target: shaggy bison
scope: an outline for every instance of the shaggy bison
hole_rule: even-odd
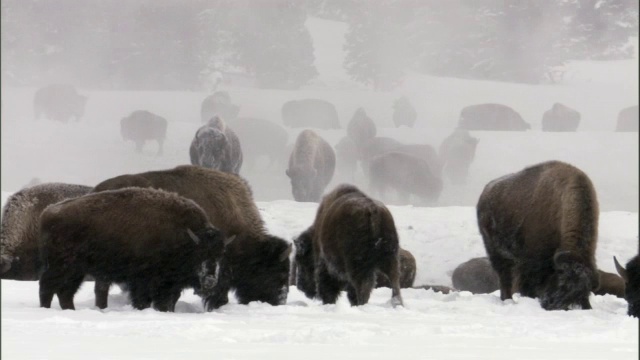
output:
[[[467,130],[456,129],[452,134],[445,138],[439,148],[438,153],[444,174],[449,180],[453,184],[459,185],[466,184],[470,166],[475,156],[477,145],[479,140],[471,136]]]
[[[524,121],[519,113],[507,106],[500,104],[479,104],[468,106],[462,109],[458,125],[459,128],[470,130],[508,131],[524,131],[531,128],[530,124]]]
[[[141,152],[146,141],[154,140],[158,142],[158,155],[162,155],[163,151],[163,144],[166,137],[167,125],[167,120],[162,117],[145,110],[138,110],[133,112],[128,116],[121,119],[120,125],[121,129],[121,135],[125,141],[130,140],[135,143],[137,152]]]
[[[559,103],[555,103],[550,110],[548,110],[543,114],[542,123],[542,131],[549,132],[575,132],[579,125],[581,118],[581,114],[577,111]]]
[[[265,156],[269,158],[268,169],[287,157],[286,147],[288,138],[288,132],[280,125],[264,119],[254,118],[241,118],[243,117],[227,121],[227,123],[237,135],[242,146],[242,150],[244,169],[249,169],[253,170],[256,162],[261,156]]]
[[[382,203],[371,199],[353,185],[340,185],[324,197],[319,207],[312,227],[296,239],[296,261],[298,265],[298,285],[304,280],[303,285],[298,287],[307,294],[320,298],[324,304],[335,303],[342,289],[346,288],[349,301],[352,306],[366,304],[375,285],[377,272],[385,275],[391,282],[393,306],[402,305],[399,281],[400,269],[398,256],[399,242],[392,215]]]
[[[195,202],[202,207],[212,224],[222,231],[227,238],[235,236],[235,240],[226,247],[217,286],[212,290],[207,302],[208,309],[216,308],[228,303],[228,289],[234,289],[236,297],[241,304],[246,304],[252,301],[262,301],[273,305],[284,304],[288,293],[289,256],[292,246],[284,240],[267,233],[262,219],[253,199],[249,185],[239,176],[197,166],[185,165],[169,170],[153,171],[131,175],[123,175],[103,181],[94,188],[94,192],[131,187],[156,188],[176,193]]]
[[[129,291],[133,307],[137,309],[146,309],[153,303],[155,309],[162,311],[173,311],[182,290],[197,284],[204,291],[216,285],[224,244],[224,235],[212,226],[202,208],[192,201],[168,192],[151,189],[129,188],[87,195],[51,205],[42,214],[41,223],[40,249],[45,268],[40,280],[40,307],[49,308],[55,293],[62,309],[74,309],[73,297],[87,274],[91,275],[99,281],[123,283]]]
[[[639,132],[639,108],[637,105],[622,109],[619,113],[618,116],[616,128],[616,132]]]
[[[45,183],[28,187],[17,192],[8,198],[2,212],[2,222],[0,230],[0,278],[16,280],[38,280],[41,264],[38,249],[38,240],[41,214],[47,206],[68,199],[84,195],[91,191],[91,187],[86,186],[60,183]]]
[[[203,101],[201,107],[201,121],[206,122],[215,116],[218,116],[224,119],[233,119],[237,117],[239,112],[239,107],[231,103],[230,95],[224,91],[216,91],[216,92],[206,97]]]
[[[377,132],[376,126],[372,119],[367,115],[363,108],[358,108],[349,122],[347,126],[347,136],[354,141],[358,149],[361,149],[367,142],[375,137]]]
[[[282,114],[283,124],[288,127],[295,128],[301,128],[340,129],[340,124],[337,112],[335,106],[331,103],[327,101],[318,99],[304,99],[302,100],[293,100],[285,103],[282,108]]]
[[[37,121],[43,114],[47,118],[54,121],[67,122],[71,119],[75,119],[75,121],[80,121],[84,114],[87,97],[79,94],[73,85],[61,84],[53,84],[41,88],[37,90],[34,96],[34,116]]]
[[[221,118],[216,116],[207,123],[199,128],[196,133],[190,147],[190,156],[191,164],[235,174],[239,174],[243,159],[243,154],[239,139],[233,130],[227,126]]]
[[[303,130],[297,137],[294,147],[289,159],[289,164],[286,174],[290,179],[291,183],[293,196],[296,201],[304,202],[319,201],[325,188],[331,180],[334,174],[335,168],[335,154],[332,147],[323,139],[312,130]]]
[[[394,102],[393,109],[393,122],[396,128],[398,128],[403,125],[412,128],[416,121],[417,117],[417,113],[415,109],[407,97],[401,97]]]
[[[624,280],[625,284],[625,292],[624,297],[628,303],[628,315],[636,317],[640,317],[640,255],[637,255],[628,261],[625,268],[620,265],[614,256],[614,260],[617,271]]]
[[[498,275],[493,269],[491,263],[487,257],[480,257],[476,258],[473,258],[459,265],[454,271],[452,275],[452,279],[453,287],[460,291],[469,291],[474,294],[485,294],[494,292],[500,288],[500,284]]]
[[[500,280],[501,300],[510,299],[515,287],[523,296],[538,297],[543,308],[547,310],[569,309],[575,305],[590,310],[589,293],[599,288],[599,280],[594,257],[597,239],[599,210],[596,194],[592,182],[585,173],[573,166],[559,161],[551,161],[529,167],[519,172],[501,177],[488,183],[481,194],[477,206],[478,224],[489,259]]]

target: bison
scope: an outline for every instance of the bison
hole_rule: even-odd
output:
[[[136,152],[141,152],[146,141],[154,140],[158,142],[158,155],[162,155],[163,151],[163,144],[166,137],[167,125],[167,120],[162,117],[145,110],[138,110],[133,112],[128,116],[121,119],[120,125],[122,138],[126,141],[130,140],[134,142],[136,146]]]
[[[212,117],[218,116],[224,119],[233,119],[237,117],[239,112],[239,107],[231,103],[230,95],[225,91],[216,91],[216,92],[206,97],[203,101],[201,107],[201,122],[208,122]]]
[[[414,282],[416,274],[416,261],[414,256],[408,251],[404,249],[400,248],[398,253],[399,259],[400,273],[399,282],[400,288],[411,288]],[[377,275],[382,275],[384,276],[377,276],[376,288],[383,287],[391,288],[391,284],[388,278],[381,273]]]
[[[287,157],[286,147],[289,135],[285,129],[280,125],[264,119],[256,118],[247,118],[241,117],[226,122],[237,135],[242,146],[243,162],[245,169],[253,169],[257,160],[262,156],[266,156],[269,158],[268,169]]]
[[[497,274],[492,267],[491,263],[487,257],[479,257],[477,258],[473,258],[459,265],[454,271],[452,275],[452,283],[454,288],[461,291],[469,291],[474,294],[486,294],[494,292],[500,288],[500,282]]]
[[[38,240],[41,214],[47,206],[68,199],[84,195],[90,192],[92,188],[88,186],[62,183],[44,183],[22,189],[9,197],[2,211],[2,222],[0,230],[0,278],[15,280],[37,280],[42,266],[39,256],[38,247]]]
[[[84,114],[87,97],[79,94],[73,85],[63,84],[53,84],[41,88],[37,90],[34,96],[34,116],[37,121],[43,115],[48,119],[65,123],[73,119],[76,121],[80,121]]]
[[[466,184],[470,166],[475,156],[477,145],[479,140],[471,136],[467,130],[456,129],[452,134],[445,138],[439,148],[438,154],[444,175],[447,177],[452,184],[461,185]]]
[[[579,125],[581,118],[581,114],[577,111],[559,103],[555,103],[550,110],[545,111],[542,120],[542,131],[549,132],[575,132]]]
[[[240,141],[235,133],[220,117],[216,116],[207,123],[199,128],[196,133],[190,147],[190,156],[191,164],[235,174],[239,174],[243,159],[243,155]]]
[[[289,101],[283,104],[282,111],[283,124],[288,127],[295,128],[305,127],[306,128],[333,129],[337,129],[341,128],[336,108],[333,104],[325,100],[315,99],[304,99],[302,100],[295,100]]]
[[[638,105],[622,109],[619,113],[618,116],[616,128],[616,132],[639,132],[639,109]]]
[[[528,167],[521,171],[493,180],[486,185],[478,201],[477,208],[478,224],[489,259],[500,280],[501,300],[510,299],[515,288],[519,289],[521,295],[528,297],[538,297],[543,308],[547,310],[569,309],[576,306],[590,310],[589,293],[599,288],[599,278],[594,257],[597,240],[599,209],[595,190],[589,177],[579,169],[569,164],[557,161],[550,161]]]
[[[304,202],[319,201],[325,188],[329,183],[334,175],[336,158],[333,149],[328,143],[313,131],[308,129],[302,131],[297,138],[292,152],[289,159],[289,166],[285,173],[290,178],[293,196],[296,201]]]
[[[613,295],[620,298],[624,298],[625,292],[625,282],[623,278],[615,274],[602,271],[603,270],[598,270],[599,276],[599,288],[594,291],[594,294],[599,295],[604,295],[608,294]]]
[[[637,318],[640,317],[640,255],[637,255],[628,261],[625,268],[620,265],[614,256],[614,260],[617,271],[624,280],[625,284],[625,290],[624,297],[628,303],[628,315],[633,316]]]
[[[392,119],[396,129],[403,125],[412,128],[416,121],[417,117],[417,113],[415,109],[411,103],[408,98],[403,96],[395,101],[393,107],[393,114]]]
[[[224,235],[210,223],[204,211],[195,202],[172,193],[153,189],[129,188],[90,194],[51,205],[42,212],[39,245],[45,268],[40,279],[40,307],[49,308],[55,293],[62,309],[75,309],[73,299],[86,274],[92,275],[97,281],[123,283],[129,292],[133,307],[137,309],[146,309],[153,303],[155,309],[162,311],[174,311],[175,305],[183,289],[199,284],[199,288],[204,292],[216,285],[220,263],[224,249]]]
[[[509,131],[524,131],[531,128],[530,124],[524,121],[519,113],[507,106],[500,104],[493,104],[481,104],[468,106],[462,109],[458,125],[459,128],[469,130]]]
[[[358,108],[347,126],[347,136],[354,141],[358,149],[361,149],[367,142],[375,137],[377,132],[376,126],[372,119],[367,115],[363,108]]]
[[[349,301],[352,306],[366,304],[375,285],[377,273],[383,273],[391,282],[393,306],[402,305],[402,299],[400,291],[399,241],[392,215],[383,204],[368,197],[354,186],[342,184],[324,197],[317,211],[313,226],[296,239],[296,259],[298,266],[298,279],[304,279],[304,284],[299,287],[308,295],[320,298],[324,304],[335,303],[342,289],[346,288]]]
[[[290,244],[283,239],[268,234],[256,205],[253,200],[250,187],[244,179],[236,175],[196,166],[184,165],[169,170],[153,171],[130,175],[123,175],[106,180],[96,186],[93,192],[131,187],[156,188],[176,193],[195,202],[202,207],[213,225],[222,231],[226,237],[236,237],[226,248],[217,285],[213,290],[207,301],[207,309],[218,308],[228,302],[228,291],[234,288],[236,297],[241,304],[246,304],[252,301],[261,301],[274,305],[284,304],[288,293],[289,255],[292,249]]]

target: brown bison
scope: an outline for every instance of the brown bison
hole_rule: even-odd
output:
[[[622,109],[619,113],[618,116],[616,128],[616,132],[639,132],[639,109],[638,105]]]
[[[623,278],[615,274],[602,271],[603,270],[598,270],[599,276],[599,288],[594,291],[594,294],[599,295],[604,295],[608,294],[613,295],[620,298],[624,298],[625,292],[625,282]]]
[[[555,103],[550,110],[548,110],[543,114],[542,123],[542,131],[549,132],[575,132],[579,125],[581,118],[581,114],[577,111],[559,103]]]
[[[47,206],[68,199],[84,195],[90,192],[92,188],[88,186],[59,183],[45,183],[28,187],[17,192],[8,198],[2,210],[2,223],[0,229],[0,278],[15,280],[38,280],[42,265],[39,258],[38,241],[41,214]]]
[[[586,174],[574,166],[558,161],[550,161],[526,168],[520,172],[504,176],[488,183],[481,194],[477,206],[478,224],[489,259],[500,280],[501,300],[510,299],[515,288],[519,289],[521,295],[528,297],[538,297],[545,310],[568,309],[576,305],[590,310],[589,293],[599,288],[599,278],[594,257],[597,240],[599,209],[595,191],[592,182]]]
[[[500,284],[498,275],[493,269],[491,263],[487,257],[480,257],[476,258],[473,258],[459,265],[454,271],[452,275],[452,282],[455,289],[462,291],[469,291],[474,294],[485,294],[494,292],[500,288]]]
[[[163,151],[163,144],[166,137],[167,125],[167,120],[162,117],[145,110],[138,110],[131,113],[129,116],[122,118],[120,123],[122,136],[125,141],[130,140],[134,142],[136,146],[136,152],[141,152],[146,141],[154,140],[158,142],[158,155],[162,155]]]
[[[253,199],[249,185],[239,176],[197,166],[185,165],[169,170],[153,171],[131,175],[122,175],[102,182],[93,189],[96,192],[133,186],[138,187],[155,188],[173,192],[192,200],[202,207],[212,223],[228,237],[235,236],[235,240],[226,247],[222,262],[218,284],[207,298],[207,305],[209,309],[220,307],[228,302],[228,290],[234,288],[236,297],[241,304],[246,304],[252,301],[262,301],[273,305],[284,304],[288,293],[289,255],[292,249],[290,244],[284,240],[267,233],[262,219]]]
[[[301,128],[337,129],[341,128],[337,112],[335,106],[331,103],[325,100],[315,99],[305,99],[301,100],[294,100],[284,103],[282,109],[282,114],[283,124],[288,127],[295,128]]]
[[[216,91],[216,92],[206,97],[203,101],[201,107],[201,122],[207,122],[214,117],[218,116],[224,119],[233,119],[237,117],[239,112],[239,107],[231,103],[230,95],[224,91]]]
[[[456,129],[452,134],[445,138],[440,146],[438,153],[444,174],[449,180],[453,184],[459,185],[466,184],[470,166],[475,156],[477,145],[479,140],[471,136],[467,130]]]
[[[264,119],[240,117],[226,122],[233,129],[242,145],[243,164],[243,168],[253,170],[257,161],[260,157],[265,156],[269,158],[268,169],[280,162],[281,164],[287,156],[286,147],[289,135],[285,129],[280,125]]]
[[[620,265],[614,256],[614,260],[617,271],[624,280],[625,284],[625,293],[624,297],[628,303],[628,315],[633,316],[637,318],[640,317],[640,255],[637,255],[628,261],[625,268]]]
[[[417,117],[417,113],[415,109],[407,97],[401,97],[394,102],[393,109],[393,114],[392,119],[396,129],[403,125],[412,128],[416,121]]]
[[[399,258],[400,270],[400,276],[399,283],[401,288],[411,288],[414,282],[416,274],[416,261],[414,256],[408,251],[404,249],[400,248],[398,254]],[[391,288],[391,284],[388,278],[383,274],[379,272],[377,279],[376,288],[383,287]]]
[[[519,113],[507,106],[500,104],[481,104],[468,106],[462,109],[458,125],[459,128],[469,130],[509,131],[524,131],[531,128],[530,124],[524,121]]]
[[[190,156],[191,164],[234,174],[239,174],[243,160],[243,155],[240,141],[235,133],[221,118],[216,116],[207,123],[198,129],[190,146]]]
[[[375,137],[377,132],[376,126],[372,119],[367,115],[363,108],[358,108],[349,122],[347,126],[347,136],[354,141],[358,149],[361,149],[367,142]]]
[[[40,307],[49,308],[55,293],[62,309],[75,309],[73,299],[87,273],[99,281],[123,283],[128,290],[134,309],[145,309],[153,304],[158,311],[173,311],[182,290],[198,284],[203,293],[216,285],[220,260],[224,250],[224,235],[210,223],[201,207],[194,202],[172,193],[153,189],[129,188],[92,194],[50,205],[42,214],[40,230],[40,251],[45,268],[40,280]]]
[[[393,306],[402,305],[402,299],[400,291],[400,268],[398,256],[399,242],[392,215],[383,204],[368,197],[353,185],[340,185],[322,199],[312,226],[296,239],[297,285],[307,296],[320,298],[324,304],[335,303],[342,289],[346,288],[349,301],[352,306],[366,304],[375,285],[377,272],[385,275],[391,282]]]
[[[334,174],[336,161],[333,149],[329,144],[312,130],[304,130],[298,135],[292,152],[289,159],[289,164],[286,174],[290,179],[291,183],[293,196],[296,201],[305,202],[319,201],[324,190],[331,180]]]
[[[34,116],[37,121],[42,115],[51,120],[58,121],[66,123],[72,119],[76,121],[80,121],[84,114],[87,97],[79,94],[73,85],[63,84],[53,84],[41,88],[37,90],[34,96]]]

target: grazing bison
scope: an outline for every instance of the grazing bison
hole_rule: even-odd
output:
[[[236,237],[226,248],[217,285],[213,290],[207,301],[208,309],[216,308],[228,303],[228,289],[234,289],[236,297],[241,304],[246,304],[252,301],[262,301],[274,305],[285,304],[288,291],[289,257],[291,245],[284,240],[267,233],[262,219],[253,199],[249,185],[239,176],[197,166],[185,165],[169,170],[153,171],[131,175],[123,175],[103,181],[94,188],[94,192],[131,187],[156,188],[176,193],[195,202],[202,207],[212,224],[223,232],[226,237]]]
[[[399,201],[402,205],[408,203],[411,195],[417,196],[424,205],[431,205],[437,202],[442,190],[442,181],[440,177],[432,171],[428,163],[424,160],[412,155],[396,151],[392,151],[378,156],[372,159],[369,166],[369,172],[370,188],[372,192],[383,199],[386,191],[389,187],[395,190],[399,198]]]
[[[167,124],[167,120],[162,117],[145,110],[138,110],[133,112],[128,116],[121,119],[120,125],[121,129],[121,135],[125,141],[130,140],[134,142],[136,146],[136,152],[141,152],[146,141],[154,140],[158,142],[158,155],[162,155],[163,151],[163,144],[166,137]]]
[[[237,135],[242,146],[243,164],[245,169],[253,169],[257,160],[262,156],[267,156],[269,160],[268,168],[270,168],[287,157],[286,147],[288,138],[288,132],[280,125],[264,119],[254,118],[244,118],[242,117],[227,121],[227,123]]]
[[[346,288],[349,301],[352,306],[366,304],[375,285],[377,273],[381,273],[389,279],[392,285],[392,302],[393,306],[402,305],[399,281],[400,269],[398,256],[399,242],[392,215],[383,204],[368,197],[353,185],[341,185],[324,197],[319,207],[313,226],[296,239],[296,260],[298,264],[298,279],[305,279],[306,284],[298,287],[308,296],[313,295],[321,299],[324,304],[335,303],[342,289]],[[311,288],[311,283],[315,284],[315,292]]]
[[[28,187],[17,192],[8,198],[2,212],[2,222],[0,230],[0,278],[15,280],[38,280],[41,264],[38,249],[38,243],[40,220],[40,215],[47,206],[64,200],[84,195],[91,191],[91,187],[86,186],[60,183],[45,183]]]
[[[235,174],[239,174],[243,159],[243,154],[239,139],[233,130],[227,126],[221,118],[216,116],[207,123],[199,128],[196,133],[190,147],[190,156],[191,164]]]
[[[399,284],[401,288],[411,288],[414,282],[416,273],[416,261],[414,256],[408,251],[404,249],[400,248],[398,253],[399,259],[400,273]],[[377,279],[376,288],[383,287],[391,288],[391,284],[388,278],[382,274],[380,274],[384,276],[378,276]]]
[[[359,150],[367,143],[367,142],[375,137],[377,132],[376,126],[372,119],[367,115],[363,108],[358,108],[347,126],[347,136],[354,141]]]
[[[393,109],[393,122],[396,128],[398,128],[402,125],[412,128],[416,121],[417,117],[417,113],[415,109],[407,97],[401,97],[394,102]]]
[[[498,275],[492,267],[491,263],[487,257],[480,257],[476,258],[473,258],[459,265],[454,271],[452,275],[452,279],[453,287],[460,291],[469,291],[474,294],[485,294],[494,292],[500,288],[500,283]]]
[[[312,130],[303,130],[297,137],[294,147],[289,159],[289,164],[286,174],[291,179],[292,192],[293,196],[296,201],[304,202],[319,201],[325,188],[331,180],[334,174],[335,168],[335,154],[332,147],[323,139]]]
[[[358,155],[358,150],[354,141],[346,135],[335,145],[336,165],[336,175],[348,182],[354,183],[355,178],[355,173],[357,169]]]
[[[302,100],[293,100],[285,103],[282,108],[282,114],[283,124],[288,127],[295,128],[301,128],[340,129],[340,124],[337,112],[335,106],[331,103],[327,101],[318,99],[304,99]]]
[[[438,153],[443,170],[443,172],[452,184],[459,185],[466,184],[470,166],[475,156],[477,145],[479,140],[471,136],[467,130],[456,129],[452,134],[445,138],[440,146]]]
[[[203,292],[216,285],[224,244],[224,235],[210,223],[201,207],[194,202],[172,193],[153,189],[129,188],[92,194],[50,205],[42,214],[41,223],[40,249],[45,268],[40,280],[40,307],[49,308],[55,293],[62,309],[74,309],[73,297],[87,274],[91,275],[99,281],[123,283],[128,291],[134,308],[143,310],[153,304],[158,311],[173,311],[182,290],[198,283]]]
[[[618,272],[625,282],[625,293],[624,297],[628,303],[628,315],[633,316],[637,318],[640,317],[640,255],[637,255],[626,263],[626,268],[620,265],[615,257],[613,258]]]
[[[577,111],[559,103],[555,103],[550,110],[545,111],[542,120],[542,131],[549,132],[575,132],[579,125],[581,118],[581,114]]]
[[[224,91],[216,91],[216,92],[206,97],[203,101],[201,107],[201,121],[206,122],[215,116],[218,116],[224,119],[232,119],[236,118],[239,112],[239,107],[231,103],[230,95]]]
[[[468,106],[462,109],[458,125],[459,128],[470,130],[510,131],[524,131],[531,128],[530,124],[524,121],[519,113],[507,106],[499,104],[479,104]]]
[[[597,240],[599,209],[595,191],[592,182],[585,173],[573,166],[559,161],[550,161],[525,168],[520,172],[504,176],[488,183],[481,194],[477,206],[478,224],[489,259],[500,280],[501,300],[510,299],[515,286],[525,297],[538,297],[543,308],[547,310],[569,309],[575,305],[590,310],[589,293],[599,287],[599,280],[594,257]]]
[[[639,109],[638,105],[622,109],[619,113],[618,116],[616,128],[616,132],[639,132]]]
[[[72,85],[62,84],[53,84],[41,88],[37,90],[34,96],[34,116],[37,121],[43,115],[48,119],[66,123],[71,119],[75,119],[75,121],[80,121],[84,114],[87,97],[78,94],[76,89]]]

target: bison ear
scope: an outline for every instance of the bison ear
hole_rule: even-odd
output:
[[[187,228],[187,232],[189,236],[195,243],[197,246],[200,242],[200,238],[189,228]]]
[[[628,283],[628,275],[626,270],[617,260],[615,256],[614,257],[614,261],[616,269],[619,275],[623,278],[626,283]]]
[[[225,239],[223,243],[225,247],[226,246],[228,245],[235,240],[236,236],[237,235],[233,235],[233,236],[226,238]]]
[[[280,254],[279,259],[280,262],[284,261],[289,259],[289,255],[291,254],[292,250],[292,244],[289,244],[285,250]]]

